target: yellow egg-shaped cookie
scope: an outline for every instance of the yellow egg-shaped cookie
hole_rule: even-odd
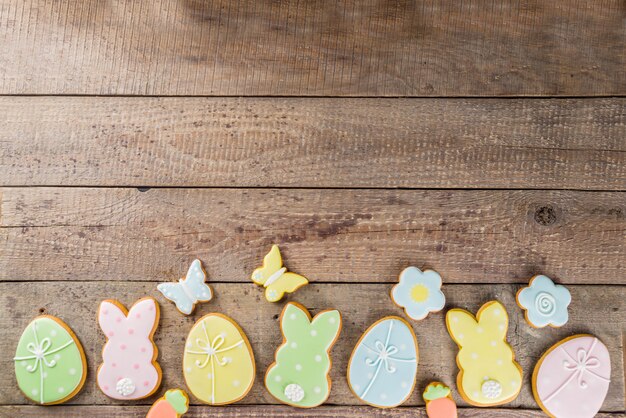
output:
[[[253,352],[246,335],[236,322],[224,315],[216,313],[211,313],[198,320],[191,329],[186,342],[183,360],[183,372],[186,383],[191,393],[202,402],[212,405],[221,405],[233,403],[245,397],[252,387],[255,376],[255,364]]]

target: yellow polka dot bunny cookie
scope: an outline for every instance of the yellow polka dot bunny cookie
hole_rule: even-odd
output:
[[[446,316],[446,324],[451,337],[459,347],[457,362],[460,371],[457,377],[457,384],[461,395],[469,404],[481,407],[501,405],[514,400],[519,394],[522,383],[522,369],[515,359],[513,350],[506,340],[508,324],[508,315],[503,305],[497,301],[491,301],[482,306],[478,312],[476,318],[470,313],[461,309],[451,309]]]

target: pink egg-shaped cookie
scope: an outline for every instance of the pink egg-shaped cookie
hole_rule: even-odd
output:
[[[598,413],[607,394],[610,382],[611,368],[609,352],[606,346],[597,338],[591,335],[575,335],[561,341],[550,348],[540,359],[535,367],[533,375],[533,394],[539,405],[545,413],[554,418],[592,418]]]

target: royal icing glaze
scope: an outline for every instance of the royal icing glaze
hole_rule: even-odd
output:
[[[382,408],[388,408],[398,406],[407,400],[414,388],[418,362],[418,346],[416,337],[410,325],[400,317],[385,317],[376,322],[367,329],[356,344],[349,361],[347,376],[348,382],[353,393],[360,399],[370,405]]]
[[[288,272],[286,267],[283,266],[281,254],[277,245],[273,245],[269,253],[264,257],[263,266],[257,269],[253,272],[251,277],[252,281],[258,285],[265,287],[265,296],[268,301],[272,302],[276,302],[282,299],[285,293],[292,293],[304,285],[308,284],[308,280],[303,276],[292,272]]]
[[[457,362],[460,371],[457,378],[457,384],[462,397],[469,403],[476,406],[489,406],[500,405],[511,401],[518,396],[522,383],[522,370],[515,358],[512,348],[506,341],[506,336],[508,325],[508,315],[503,305],[496,301],[491,301],[482,306],[478,312],[476,318],[470,313],[461,309],[451,309],[446,316],[446,324],[451,337],[459,347]]]
[[[445,304],[445,296],[441,290],[442,280],[440,275],[436,272],[432,270],[428,270],[422,271],[416,267],[411,266],[403,270],[399,277],[399,283],[394,286],[391,293],[392,300],[397,305],[403,308],[408,316],[414,320],[422,320],[431,312],[436,312],[442,310]]]
[[[323,403],[330,394],[331,382],[328,374],[331,367],[330,350],[340,334],[342,321],[338,310],[329,310],[320,312],[312,320],[308,311],[302,305],[292,302],[287,304],[283,310],[280,318],[281,330],[284,338],[282,344],[275,353],[275,361],[268,369],[265,376],[265,385],[269,392],[279,401],[289,405],[305,408],[315,407]]]
[[[152,338],[159,321],[159,307],[156,301],[150,296],[137,301],[128,312],[119,302],[112,300],[106,300],[101,303],[98,313],[98,322],[107,339],[102,355],[103,361],[97,372],[97,382],[100,389],[108,396],[115,399],[132,400],[147,397],[157,390],[161,381],[161,369],[156,360],[158,352]]]
[[[438,382],[431,382],[426,388],[423,394],[423,398],[426,405],[426,411],[428,418],[458,418],[457,407],[452,397],[450,388],[442,383]]]
[[[536,275],[530,281],[529,286],[523,288],[518,292],[516,297],[518,305],[524,309],[527,322],[534,327],[539,328],[547,326],[560,327],[566,324],[568,320],[568,307],[571,301],[571,295],[567,288],[561,285],[556,285],[549,277],[542,275]]]
[[[564,340],[551,347],[540,359],[534,369],[532,382],[534,396],[542,410],[554,418],[592,418],[598,413],[608,392],[610,382],[611,368],[609,353],[607,348],[602,342],[592,335],[575,335]]]
[[[204,403],[215,405],[222,405],[235,402],[246,396],[253,384],[255,376],[255,363],[252,349],[244,332],[230,317],[216,313],[211,313],[198,320],[191,330],[187,338],[183,359],[183,372],[186,383],[192,394]]]
[[[26,397],[39,404],[48,405],[61,403],[70,399],[78,393],[85,382],[87,367],[84,351],[78,339],[69,327],[61,320],[52,316],[44,315],[35,318],[25,329],[18,343],[14,357],[16,378],[20,389]]]
[[[169,389],[163,397],[158,399],[149,410],[146,418],[179,418],[188,411],[189,401],[187,394],[182,389]]]

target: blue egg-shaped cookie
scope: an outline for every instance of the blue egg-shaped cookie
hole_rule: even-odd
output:
[[[369,405],[382,408],[388,408],[397,406],[405,402],[413,391],[417,372],[418,358],[418,343],[412,328],[404,319],[393,316],[380,319],[368,328],[358,341],[352,353],[348,367],[347,378],[350,388],[357,397]]]

